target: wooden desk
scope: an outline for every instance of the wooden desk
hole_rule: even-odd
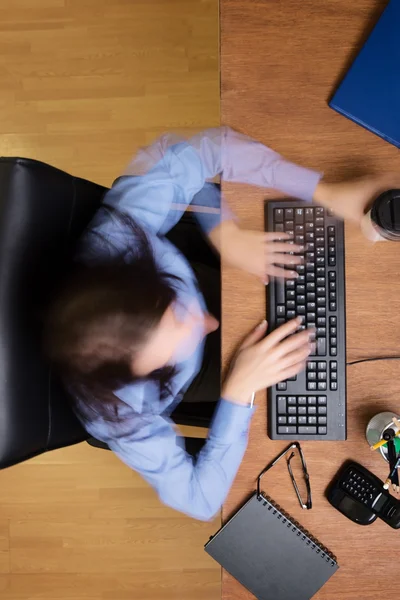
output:
[[[327,100],[383,9],[386,2],[374,0],[326,0],[322,2],[307,0],[221,0],[222,50],[222,122],[259,139],[292,160],[322,170],[331,178],[365,172],[399,169],[399,150],[328,109]],[[400,558],[399,534],[380,521],[365,529],[353,524],[331,508],[324,496],[326,487],[345,458],[355,458],[384,479],[388,470],[378,454],[370,452],[364,437],[365,427],[370,416],[384,409],[400,411],[400,362],[379,362],[348,367],[348,441],[336,443],[303,443],[311,477],[314,505],[312,512],[302,511],[298,505],[284,466],[269,474],[264,486],[268,493],[336,554],[341,568],[315,598],[327,600],[375,600],[396,584],[391,572],[396,572]],[[348,361],[360,357],[400,353],[400,330],[397,323],[400,310],[400,252],[393,243],[369,245],[353,227],[347,226],[346,231],[347,330]],[[265,293],[261,286],[243,274],[224,268],[223,283],[223,325],[225,362],[243,335],[265,315]],[[248,450],[224,509],[225,520],[254,488],[256,475],[286,444],[267,439],[265,396],[259,393],[257,413],[253,420]],[[276,197],[275,193],[265,193],[250,188],[225,185],[225,192],[246,225],[261,230],[263,221],[262,199]],[[224,572],[222,597],[226,600],[244,599],[252,597],[235,581]]]

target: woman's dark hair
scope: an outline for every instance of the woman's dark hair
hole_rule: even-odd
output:
[[[162,272],[157,268],[149,241],[143,229],[126,215],[104,206],[102,210],[118,229],[118,239],[126,235],[121,253],[110,241],[111,237],[100,235],[92,230],[85,234],[84,245],[89,246],[94,259],[88,261],[91,266],[75,265],[59,287],[48,311],[45,332],[45,352],[60,373],[72,395],[77,397],[87,408],[109,419],[118,418],[118,408],[121,401],[114,395],[114,391],[135,380],[131,370],[132,358],[139,352],[167,309],[176,299],[176,277]],[[165,368],[151,374],[150,378],[159,382],[161,396],[167,392],[173,369]]]

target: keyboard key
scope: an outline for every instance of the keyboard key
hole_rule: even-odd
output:
[[[331,346],[336,346],[337,344],[337,339],[336,337],[332,337],[331,336],[330,341]]]
[[[277,318],[277,327],[279,327],[284,324],[285,324],[286,320],[283,318]]]
[[[290,220],[286,221],[285,222],[285,229],[288,230],[293,230],[294,228],[294,221]]]
[[[316,207],[315,209],[315,213],[316,217],[320,217],[324,216],[324,208],[322,207]]]
[[[325,416],[318,416],[318,424],[321,425],[326,425],[327,421],[327,417]]]
[[[290,320],[295,318],[296,316],[296,312],[292,310],[288,311],[287,312],[286,316],[288,321],[289,320]]]
[[[308,302],[307,305],[307,312],[314,312],[316,309],[316,303],[314,302]]]
[[[307,313],[307,322],[310,324],[314,324],[316,319],[316,314],[313,312],[309,312],[311,313]]]
[[[319,381],[318,384],[318,390],[321,391],[326,391],[327,389],[327,382],[325,381]]]
[[[324,256],[322,257],[317,257],[316,260],[316,264],[317,266],[321,266],[325,265],[325,258]]]
[[[315,425],[317,422],[317,417],[315,416],[309,416],[308,419],[308,424],[311,425]]]
[[[317,337],[326,337],[326,328],[324,327],[317,327],[316,333]]]
[[[309,231],[308,233],[307,231],[305,238],[307,242],[313,242],[315,238],[314,232]]]
[[[318,296],[317,299],[317,305],[320,306],[325,306],[326,304],[326,298],[323,296]]]
[[[283,222],[283,215],[284,217],[283,209],[279,208],[278,208],[274,210],[274,218],[277,223]]]
[[[328,263],[330,267],[332,267],[336,266],[336,260],[335,256],[329,256]]]
[[[318,356],[325,356],[326,354],[326,338],[319,337],[321,338],[317,338],[317,343],[316,352]]]
[[[326,381],[327,377],[327,375],[326,371],[319,371],[317,377],[319,382],[320,381]]]
[[[287,424],[287,417],[285,416],[278,416],[278,424],[284,425]]]
[[[304,217],[304,209],[302,208],[296,208],[295,211],[295,223],[298,224],[303,223]]]
[[[337,347],[331,347],[331,348],[330,352],[332,356],[337,356]]]
[[[296,405],[296,397],[294,396],[289,396],[287,399],[288,405]]]
[[[288,419],[288,424],[291,425],[296,425],[297,423],[297,417],[295,416],[289,416]]]
[[[331,371],[330,376],[330,378],[331,382],[336,382],[337,380],[337,371]]]
[[[306,281],[309,282],[314,282],[315,280],[315,273],[308,272],[306,275]]]
[[[294,210],[291,208],[286,208],[284,212],[285,220],[293,220],[294,216]]]
[[[320,361],[317,363],[317,367],[318,371],[326,371],[327,367],[327,365],[326,361]]]
[[[315,244],[312,242],[308,242],[305,248],[306,252],[314,252],[315,250]]]
[[[337,334],[337,328],[335,327],[330,327],[330,335],[332,336],[336,336]]]
[[[317,277],[325,277],[325,268],[323,267],[317,267],[316,271]]]
[[[329,281],[336,281],[336,272],[334,271],[329,271],[328,277],[329,279]]]
[[[304,435],[312,435],[316,434],[317,428],[312,426],[299,426],[298,429],[298,433]]]
[[[287,411],[288,414],[291,415],[295,415],[297,411],[296,406],[288,406]]]
[[[299,396],[298,399],[298,404],[301,405],[306,405],[307,403],[307,398],[304,396]]]
[[[316,300],[316,294],[313,292],[307,292],[307,302],[315,302]]]
[[[326,415],[327,413],[327,407],[324,405],[319,405],[318,408],[318,414],[321,415]]]
[[[327,403],[327,397],[325,396],[318,396],[317,399],[318,405],[326,405]]]
[[[304,235],[305,229],[304,230],[304,225],[298,224],[300,225],[295,225],[295,229],[296,235]]]
[[[316,246],[320,247],[324,247],[325,241],[324,237],[320,236],[318,236],[315,238],[315,242]]]
[[[334,247],[333,246],[329,246],[328,249],[328,255],[332,256],[336,256],[336,251]]]
[[[305,311],[305,306],[303,305],[299,305],[297,308],[297,313],[300,317],[301,316],[305,315],[306,309]]]
[[[284,434],[282,435],[288,434],[286,435],[292,434],[296,434],[296,426],[278,426],[278,434]]]
[[[307,390],[312,391],[316,391],[317,387],[317,383],[312,381],[307,383]]]
[[[288,300],[286,303],[286,308],[289,310],[295,310],[296,306],[296,304],[294,300]]]
[[[324,327],[326,326],[326,318],[324,317],[318,317],[317,320],[317,326]]]
[[[307,369],[311,371],[313,371],[317,369],[317,363],[314,361],[310,361],[312,362],[308,362]]]
[[[286,391],[287,387],[287,386],[286,382],[281,382],[277,384],[277,387],[276,385],[278,391]]]
[[[312,281],[308,281],[306,284],[307,292],[315,292],[316,287],[314,282]]]
[[[278,414],[285,415],[286,413],[286,397],[284,396],[278,396],[277,399],[278,410]]]
[[[283,223],[277,223],[274,228],[275,232],[279,233],[283,233],[284,232],[284,228]]]
[[[317,315],[320,316],[325,317],[326,313],[326,307],[324,306],[318,306],[317,309]]]
[[[308,414],[311,415],[313,414],[314,416],[317,412],[317,407],[315,406],[309,406],[308,409]]]
[[[329,287],[330,291],[336,291],[336,282],[334,281],[330,281],[329,283]]]
[[[331,316],[329,320],[330,321],[330,325],[332,326],[336,326],[337,324],[337,317],[335,316]]]
[[[321,435],[326,435],[327,431],[327,428],[322,426],[318,427],[318,434]]]
[[[281,305],[285,303],[285,290],[283,282],[280,280],[276,279],[275,282],[275,301],[277,304],[281,304]]]
[[[317,286],[320,286],[325,287],[326,281],[325,277],[317,277],[317,282],[316,280]]]
[[[316,405],[317,401],[317,397],[315,396],[309,396],[308,398],[308,402],[309,406],[313,406]]]
[[[294,300],[296,296],[295,290],[293,289],[287,289],[286,292],[286,298],[288,299],[292,299]]]
[[[315,230],[316,235],[319,236],[323,236],[325,233],[324,227],[317,227]]]
[[[305,295],[301,294],[297,296],[297,303],[299,304],[303,304],[301,305],[305,304],[306,299]]]
[[[309,231],[314,231],[315,226],[313,222],[306,222],[305,227],[306,232]]]
[[[306,425],[307,423],[307,417],[305,416],[299,416],[298,419],[298,424],[301,425]]]
[[[331,381],[330,386],[331,391],[337,391],[338,387],[338,385],[337,381]]]
[[[328,235],[334,236],[335,234],[335,227],[333,226],[329,226],[328,229]]]
[[[322,286],[318,286],[317,288],[317,295],[320,296],[325,296],[326,294],[326,288]],[[320,277],[319,279],[321,279]],[[318,285],[318,281],[317,284]]]
[[[315,223],[317,227],[322,227],[324,224],[324,219],[322,217],[318,217],[315,219]]]
[[[305,220],[309,222],[312,221],[313,221],[314,216],[314,212],[313,208],[309,207],[308,206],[305,210]]]
[[[301,415],[306,415],[307,413],[307,407],[305,406],[299,406],[298,409],[298,414]]]
[[[278,305],[276,308],[276,312],[277,316],[282,317],[284,317],[286,312],[285,306],[283,305]]]

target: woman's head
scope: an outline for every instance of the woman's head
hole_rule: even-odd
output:
[[[169,383],[175,364],[190,354],[205,334],[215,329],[219,324],[212,318],[180,306],[177,296],[177,287],[184,284],[177,276],[161,272],[155,262],[147,236],[141,228],[126,216],[106,207],[102,207],[129,238],[125,241],[123,254],[110,244],[109,240],[91,231],[85,241],[92,251],[91,267],[76,266],[66,278],[54,297],[47,314],[45,333],[45,351],[75,393],[90,406],[100,410],[102,405],[116,405],[117,399],[113,392],[139,378],[150,378],[160,383],[161,395],[169,391]]]
[[[65,374],[107,382],[111,385],[127,382],[135,377],[145,376],[170,364],[173,358],[174,348],[185,335],[185,326],[174,318],[173,304],[176,299],[176,294],[169,278],[138,262],[131,264],[111,264],[77,269],[68,277],[59,291],[48,314],[46,338],[46,348],[50,358]]]

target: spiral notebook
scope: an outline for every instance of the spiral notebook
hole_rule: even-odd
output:
[[[259,600],[309,600],[330,578],[339,568],[334,556],[267,496],[255,493],[247,503],[215,534],[205,546],[206,552],[218,562]]]

